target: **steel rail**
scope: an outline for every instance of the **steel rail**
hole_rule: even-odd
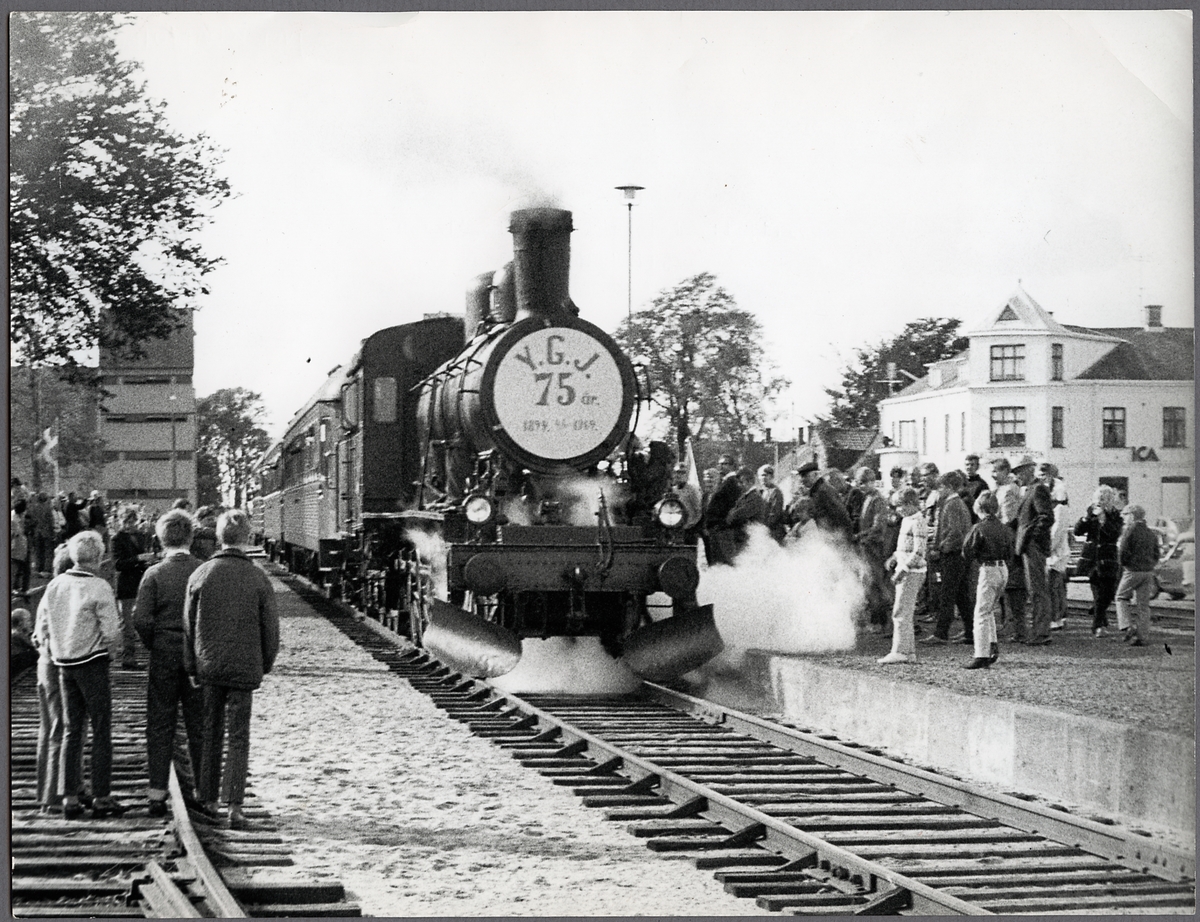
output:
[[[220,874],[212,863],[192,823],[187,804],[172,764],[169,784],[176,835],[185,851],[197,878],[203,887],[205,900],[214,911],[217,918],[248,918],[248,914],[230,891]]]
[[[1180,881],[1195,879],[1195,853],[1151,840],[1134,840],[1102,824],[1003,794],[984,792],[967,783],[883,757],[657,685],[646,683],[644,690],[653,700],[795,753],[813,757],[819,761],[944,804],[959,807],[970,814],[999,821],[1005,825],[1087,851],[1139,871],[1160,870]]]
[[[201,918],[202,915],[179,885],[162,867],[158,862],[152,860],[146,864],[149,881],[135,883],[134,896],[143,904],[143,915],[147,918],[165,918],[170,919],[193,918]]]
[[[609,768],[621,767],[639,791],[652,786],[659,795],[677,804],[694,804],[699,797],[704,803],[704,808],[694,812],[732,832],[727,842],[730,846],[753,843],[785,857],[797,868],[819,864],[843,869],[860,878],[865,889],[895,902],[908,894],[908,908],[920,914],[994,915],[988,911],[805,832],[629,752],[616,745],[590,734],[512,694],[493,689],[498,694],[537,720],[539,726],[556,728],[565,746]]]

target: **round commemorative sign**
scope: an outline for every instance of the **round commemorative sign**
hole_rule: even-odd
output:
[[[537,458],[558,461],[579,458],[597,449],[607,440],[622,418],[624,391],[622,372],[607,345],[587,330],[571,326],[549,326],[533,330],[516,341],[499,360],[493,381],[493,398],[496,417],[507,435],[520,449]]]

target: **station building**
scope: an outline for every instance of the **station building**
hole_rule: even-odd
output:
[[[109,501],[140,502],[164,512],[175,499],[183,498],[195,505],[197,496],[196,440],[197,436],[195,391],[193,387],[194,335],[191,310],[180,310],[180,327],[166,339],[150,339],[141,344],[145,354],[135,360],[107,350],[101,350],[99,369],[106,394],[100,407],[99,434],[105,444],[101,491]]]
[[[1108,484],[1147,511],[1148,520],[1192,521],[1194,513],[1194,328],[1163,328],[1160,306],[1145,306],[1140,327],[1096,328],[1062,324],[1021,289],[977,328],[967,332],[969,349],[949,359],[928,366],[928,374],[880,403],[880,431],[889,444],[877,450],[884,477],[892,466],[934,462],[940,470],[961,469],[967,452],[980,454],[982,475],[990,475],[990,460],[1002,456],[1012,459],[1027,455],[1056,464],[1066,484],[1074,514],[1081,514],[1098,484]]]

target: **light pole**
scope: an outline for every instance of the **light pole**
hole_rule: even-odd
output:
[[[633,201],[637,191],[641,191],[644,187],[633,185],[625,185],[614,188],[624,192],[628,211],[628,317],[631,323],[632,313],[632,237],[632,213]]]
[[[177,448],[176,405],[177,395],[172,394],[167,398],[171,403],[171,459],[172,489],[173,493],[177,492]]]

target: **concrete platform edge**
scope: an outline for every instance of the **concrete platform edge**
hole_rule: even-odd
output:
[[[863,744],[879,747],[917,764],[1014,791],[1114,814],[1126,821],[1161,825],[1193,836],[1195,832],[1195,742],[1190,738],[983,696],[970,697],[902,678],[900,666],[879,674],[832,668],[802,658],[751,653],[745,666],[783,718]]]

